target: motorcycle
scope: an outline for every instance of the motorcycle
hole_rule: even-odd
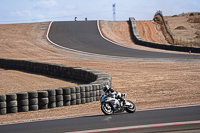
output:
[[[123,102],[119,99],[116,99],[116,98],[109,95],[102,94],[101,99],[100,97],[101,108],[102,112],[106,115],[110,115],[114,113],[123,112],[124,112],[125,109],[128,113],[134,113],[136,110],[135,104],[131,101],[129,100],[125,100],[125,104],[123,106]],[[121,94],[122,98],[124,99],[127,94],[128,93],[123,93],[125,94]]]

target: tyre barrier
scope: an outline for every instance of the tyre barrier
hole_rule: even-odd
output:
[[[21,112],[34,111],[58,107],[83,104],[95,101],[99,101],[102,91],[103,85],[108,85],[112,88],[112,77],[109,75],[103,72],[87,68],[77,67],[68,66],[42,62],[38,62],[25,60],[20,60],[8,59],[0,58],[0,68],[7,69],[17,70],[25,72],[29,72],[37,74],[41,74],[60,77],[61,78],[65,78],[80,81],[86,84],[81,84],[77,86],[62,87],[55,89],[45,89],[34,91],[23,92],[4,94],[0,94],[0,115],[4,115],[4,114]]]
[[[0,94],[0,114],[6,114],[7,113],[6,106],[6,95],[2,94]]]
[[[29,111],[34,111],[38,110],[38,92],[36,91],[28,91],[30,92],[26,92],[28,93],[29,105]]]
[[[60,88],[56,89],[55,88],[56,93],[55,97],[56,95],[56,107],[62,107],[63,105],[63,90]]]
[[[55,108],[56,106],[56,90],[54,89],[49,89],[45,91],[49,92],[48,93],[48,100],[49,100],[48,104],[48,108]]]
[[[6,105],[7,113],[17,113],[18,112],[18,108],[16,107],[18,107],[17,102],[18,104],[17,99],[17,95],[14,93],[8,93],[10,94],[6,94]]]
[[[38,93],[38,108],[41,109],[48,109],[49,100],[48,97],[48,91],[43,90],[45,91],[39,90]]]
[[[155,48],[159,49],[170,50],[177,51],[186,52],[190,52],[188,51],[195,53],[200,53],[200,48],[198,47],[188,47],[184,46],[170,45],[158,43],[146,41],[141,38],[138,32],[135,20],[135,18],[131,17],[130,19],[129,17],[129,21],[131,28],[131,32],[133,41],[137,43],[139,45]]]
[[[17,94],[17,98],[18,112],[28,112],[29,110],[29,106],[28,93],[26,92],[18,92],[20,93],[15,93]]]

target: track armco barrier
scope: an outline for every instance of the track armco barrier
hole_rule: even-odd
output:
[[[200,53],[200,48],[196,47],[187,47],[183,46],[171,45],[163,44],[152,42],[146,41],[141,38],[137,30],[136,21],[135,23],[135,18],[131,17],[130,19],[129,17],[129,21],[131,25],[132,30],[131,31],[133,35],[132,37],[135,42],[139,45],[150,47],[155,48],[167,50],[179,51],[184,52],[190,52],[190,51],[194,53]]]
[[[103,72],[87,68],[78,67],[74,67],[49,63],[32,61],[24,60],[20,60],[8,59],[0,58],[0,68],[6,69],[17,70],[25,72],[29,72],[37,74],[42,74],[54,76],[80,81],[85,83],[78,86],[62,87],[62,88],[43,90],[23,92],[4,94],[0,94],[0,113],[1,115],[9,113],[25,112],[30,111],[35,111],[41,109],[53,108],[57,107],[74,105],[83,104],[95,101],[99,101],[102,87],[106,85],[112,86],[112,80],[111,76]]]

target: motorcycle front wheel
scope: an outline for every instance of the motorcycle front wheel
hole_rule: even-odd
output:
[[[126,101],[132,104],[131,105],[125,108],[128,113],[134,113],[136,110],[135,104],[131,101],[129,100]]]
[[[112,106],[108,103],[101,103],[101,108],[102,112],[106,115],[111,115],[113,113],[113,109]]]

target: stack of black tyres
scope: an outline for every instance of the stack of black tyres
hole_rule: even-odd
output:
[[[73,86],[70,87],[71,91],[71,105],[76,105],[76,88]]]
[[[38,105],[39,109],[48,109],[48,105],[49,101],[48,96],[48,92],[46,91],[38,91]]]
[[[17,113],[18,112],[17,101],[17,95],[14,93],[8,93],[10,94],[6,94],[6,100],[7,106],[6,104],[7,108],[7,113]]]
[[[3,115],[7,113],[6,104],[6,95],[2,94],[0,94],[0,115]]]
[[[34,111],[38,110],[38,92],[36,91],[30,91],[29,93],[28,91],[29,103],[29,109],[30,111]]]
[[[97,85],[92,85],[93,97],[93,101],[97,101]]]
[[[86,85],[85,88],[85,97],[86,103],[89,103],[91,101],[90,94],[90,90],[93,88],[89,85]]]
[[[48,93],[48,100],[49,98],[48,108],[55,108],[56,106],[56,93],[55,89],[50,89],[46,90]]]
[[[28,93],[26,92],[18,92],[20,93],[16,93],[17,97],[18,112],[28,112],[29,110],[29,106]]]
[[[101,89],[101,85],[96,85],[96,101],[99,101],[100,99],[101,93],[102,93]]]
[[[83,84],[81,87],[80,85],[80,89],[81,99],[81,104],[85,104],[86,103],[86,99],[84,98],[86,98],[85,87]]]
[[[62,87],[63,93],[63,106],[70,106],[71,104],[71,91],[70,87],[64,87],[63,89]]]
[[[62,107],[63,105],[63,90],[60,88],[54,90],[56,90],[56,107]]]
[[[94,94],[92,84],[90,87],[89,85],[90,97],[90,102],[93,102],[94,100]]]
[[[80,86],[77,86],[75,87],[76,91],[76,103],[77,105],[81,104],[81,99]]]

